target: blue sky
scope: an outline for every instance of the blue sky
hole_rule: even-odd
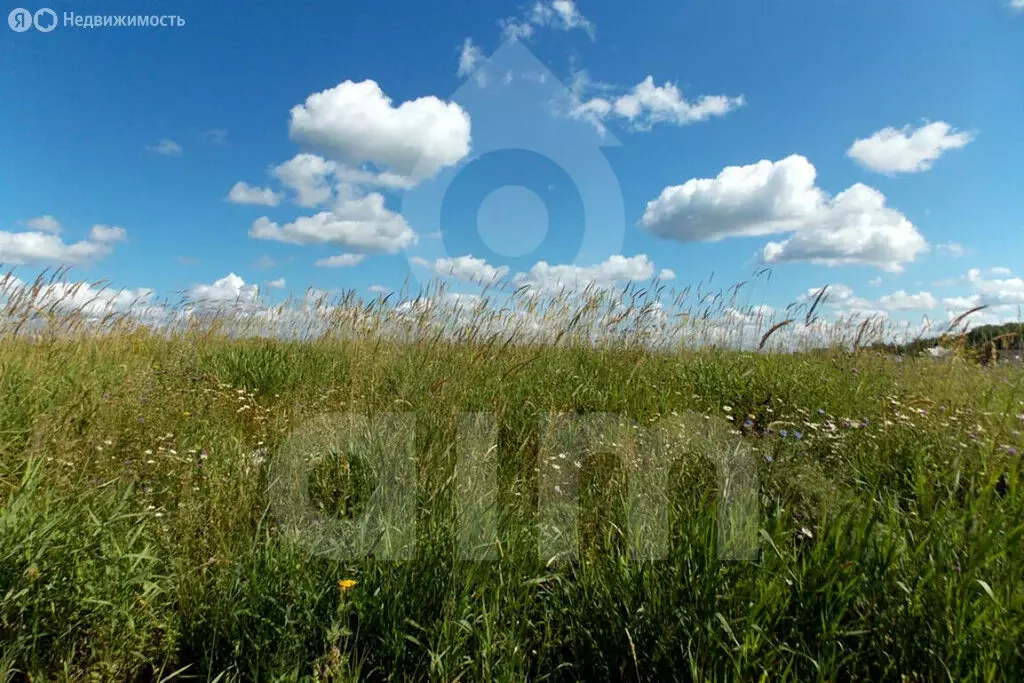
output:
[[[750,302],[780,307],[821,285],[835,285],[834,312],[882,313],[897,319],[946,318],[977,304],[991,306],[977,320],[1015,319],[1024,298],[1024,133],[1024,12],[1010,0],[677,0],[632,6],[619,2],[402,2],[212,3],[183,0],[147,5],[147,11],[184,17],[184,27],[58,27],[51,33],[3,31],[0,42],[0,260],[27,280],[44,266],[74,262],[73,277],[173,297],[178,291],[216,298],[251,293],[254,284],[272,301],[307,290],[386,289],[439,276],[496,277],[540,287],[583,281],[611,285],[663,275],[678,287],[714,277],[721,284],[746,280],[759,265],[772,266],[772,283],[759,285]],[[93,0],[49,3],[59,14],[134,15],[138,4]]]

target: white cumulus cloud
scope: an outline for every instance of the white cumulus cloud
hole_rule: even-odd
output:
[[[948,310],[957,311],[965,311],[980,305],[980,298],[975,295],[971,296],[966,296],[948,297],[943,299],[943,303]]]
[[[529,38],[534,34],[534,26],[527,21],[509,18],[501,21],[502,32],[504,40],[521,40]]]
[[[978,305],[998,306],[1003,305],[1024,305],[1024,279],[1012,276],[997,276],[990,279],[985,277],[977,268],[968,272],[967,279],[973,292]]]
[[[746,166],[727,167],[714,178],[691,179],[682,185],[666,187],[658,198],[648,203],[640,222],[645,229],[660,237],[684,241],[715,241],[730,237],[793,233],[792,237],[780,242],[769,242],[760,253],[762,263],[805,261],[826,265],[861,264],[896,272],[929,247],[924,238],[903,214],[886,206],[884,194],[859,183],[832,197],[816,185],[816,169],[805,157],[793,155],[777,162],[765,160]]]
[[[676,83],[667,82],[660,86],[655,83],[652,76],[648,75],[645,79],[623,94],[616,97],[597,97],[585,100],[579,98],[580,87],[576,89],[576,101],[569,115],[593,123],[602,131],[602,121],[615,118],[626,121],[635,130],[645,131],[660,123],[683,125],[704,121],[710,118],[724,116],[745,104],[744,96],[704,95],[693,101],[686,100]]]
[[[917,294],[910,294],[903,290],[899,290],[880,297],[879,304],[887,310],[896,311],[921,310],[929,310],[935,308],[937,304],[935,297],[928,292],[920,292]]]
[[[552,0],[548,2],[536,2],[529,12],[528,19],[533,25],[567,31],[578,29],[585,31],[591,39],[595,39],[596,28],[590,20],[583,16],[573,0]]]
[[[270,169],[271,174],[287,187],[295,192],[295,203],[304,207],[314,207],[330,202],[335,196],[334,186],[376,186],[392,189],[406,189],[413,185],[408,179],[390,172],[376,173],[348,167],[325,159],[317,154],[301,153],[287,161]]]
[[[350,193],[339,198],[332,210],[298,218],[292,222],[281,226],[266,217],[259,218],[252,225],[248,235],[253,238],[303,245],[310,244],[336,244],[351,249],[361,251],[394,253],[417,242],[417,236],[402,216],[386,209],[382,195],[374,193],[359,197]]]
[[[523,16],[506,18],[499,22],[505,40],[524,40],[533,36],[537,27],[569,32],[578,29],[584,31],[593,41],[596,37],[596,28],[590,20],[584,17],[573,0],[539,0],[529,7]]]
[[[292,108],[289,130],[293,139],[322,150],[333,159],[354,168],[370,162],[380,171],[389,171],[412,181],[427,179],[441,169],[456,164],[469,154],[471,146],[470,117],[458,104],[427,96],[404,102],[396,106],[375,81],[367,80],[360,82],[346,81],[332,88],[310,95],[305,102]]]
[[[28,228],[35,231],[51,233],[59,233],[62,229],[61,225],[57,219],[51,215],[43,215],[29,220],[24,223]]]
[[[949,318],[953,319],[971,309],[984,306],[985,310],[970,317],[967,327],[972,327],[977,325],[1019,321],[1020,310],[1024,303],[1024,279],[1013,275],[1009,268],[997,267],[983,271],[978,268],[972,268],[963,277],[945,280],[935,284],[946,286],[967,284],[970,292],[961,295],[946,297],[942,301]]]
[[[685,241],[716,241],[727,237],[763,235],[800,229],[827,204],[827,196],[816,184],[816,169],[805,157],[794,155],[777,162],[763,160],[752,165],[727,167],[714,178],[694,178],[681,185],[665,187],[658,198],[648,203],[641,220],[642,226],[657,236]]]
[[[319,267],[352,267],[358,265],[366,259],[365,254],[359,254],[346,253],[317,260],[314,264]]]
[[[505,277],[510,270],[505,266],[496,267],[488,264],[485,260],[468,255],[452,258],[440,258],[432,263],[418,257],[411,259],[415,264],[428,268],[438,277],[449,277],[482,284],[492,283]]]
[[[228,200],[235,204],[277,206],[281,198],[279,194],[269,188],[263,188],[252,186],[245,182],[239,180],[231,189],[228,194]]]
[[[126,231],[119,227],[96,225],[91,230],[87,239],[69,244],[64,242],[57,233],[40,231],[12,232],[0,231],[0,263],[12,265],[42,264],[46,263],[68,265],[91,264],[112,253],[114,243],[124,241],[127,236]],[[52,229],[54,222],[47,221],[45,226]]]
[[[116,226],[94,225],[91,229],[89,235],[89,239],[96,243],[105,244],[110,244],[118,242],[124,242],[127,238],[127,233],[123,228]]]
[[[302,153],[271,169],[271,174],[296,193],[295,202],[301,206],[312,207],[328,202],[333,195],[329,180],[336,170],[336,165],[315,154]]]
[[[471,38],[467,37],[464,41],[460,54],[458,69],[457,74],[460,78],[464,78],[473,72],[478,64],[484,59],[484,55],[480,47],[474,44]]]
[[[544,261],[537,262],[528,272],[517,274],[514,279],[517,285],[548,292],[569,291],[580,291],[588,287],[608,288],[622,282],[643,281],[650,279],[654,273],[654,265],[646,255],[641,254],[631,257],[613,255],[603,262],[592,266],[560,265],[551,265]]]
[[[248,284],[239,276],[231,272],[226,276],[217,280],[212,284],[195,284],[188,291],[188,298],[192,303],[212,304],[235,303],[245,305],[252,305],[258,300],[259,288],[254,284]]]
[[[855,317],[860,319],[871,318],[888,318],[888,312],[879,303],[856,295],[852,288],[842,283],[836,283],[823,287],[811,288],[804,294],[798,297],[797,301],[809,306],[817,300],[819,309],[828,309],[836,316],[842,318]]]
[[[946,122],[939,121],[925,124],[915,129],[909,125],[899,129],[888,127],[878,131],[868,138],[856,140],[847,151],[847,155],[869,170],[887,174],[920,172],[929,170],[944,152],[964,147],[974,139],[973,133],[957,132]]]

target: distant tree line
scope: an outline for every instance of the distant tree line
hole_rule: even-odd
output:
[[[898,344],[875,343],[868,347],[874,350],[900,355],[922,355],[932,348],[940,347],[961,353],[965,357],[986,364],[997,359],[1000,351],[1021,351],[1024,355],[1024,321],[998,325],[985,325],[974,328],[966,332],[951,332],[938,336],[916,339],[906,343]]]

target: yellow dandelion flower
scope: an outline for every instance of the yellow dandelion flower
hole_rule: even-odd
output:
[[[339,590],[343,593],[348,591],[356,586],[358,582],[353,579],[344,579],[338,581],[338,586]]]

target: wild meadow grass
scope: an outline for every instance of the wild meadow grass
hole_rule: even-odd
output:
[[[619,310],[591,304],[601,318],[560,314],[561,318],[522,316],[525,303],[493,317],[479,301],[437,317],[421,302],[338,302],[319,317],[314,335],[242,334],[223,311],[162,328],[81,304],[71,311],[45,299],[39,284],[8,296],[0,359],[0,681],[302,680],[1019,680],[1024,672],[1024,507],[1019,452],[1024,446],[1024,375],[1018,367],[884,356],[849,345],[815,353],[772,351],[762,339],[782,318],[750,324],[750,313],[681,318],[732,331],[704,330],[716,348],[679,338],[656,348],[643,333],[652,310],[639,303],[614,325],[628,332],[605,344],[575,332]],[[324,553],[304,540],[275,503],[282,461],[297,431],[325,416],[401,414],[412,423],[413,517],[405,555]],[[365,518],[386,475],[372,456],[340,448],[303,451],[309,509],[322,521]],[[753,556],[723,553],[724,480],[715,470],[722,451],[745,453],[755,515]],[[604,446],[563,453],[544,446],[546,414],[616,415]],[[578,544],[571,555],[543,557],[544,511],[574,512]],[[494,460],[494,480],[460,481],[457,462],[466,449]],[[664,551],[654,557],[631,551],[631,535],[654,530],[659,514],[667,521]],[[463,528],[480,516],[498,536],[475,547],[486,558],[466,557]],[[676,426],[650,459],[636,436],[665,423]],[[648,506],[635,518],[636,478],[662,472],[666,486],[640,490]],[[493,421],[467,444],[465,415],[482,413]],[[240,313],[245,320],[296,321],[283,310]],[[778,333],[811,321],[793,313]],[[752,335],[753,346],[723,342]]]

